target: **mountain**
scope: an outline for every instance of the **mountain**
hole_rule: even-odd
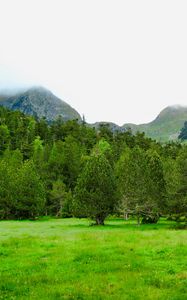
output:
[[[102,121],[104,122],[98,122],[90,124],[87,125],[89,126],[96,129],[97,130],[101,129],[99,128],[103,126],[104,127],[108,127],[108,129],[109,129],[113,132],[119,131],[123,132],[121,131],[126,131],[126,129],[121,127],[118,125],[114,123],[110,122],[106,122]]]
[[[133,124],[124,124],[122,127],[126,129],[130,127],[133,133],[134,133],[138,131],[143,132],[145,132],[145,135],[152,138],[157,140],[158,141],[165,142],[177,139],[180,131],[183,126],[185,121],[187,121],[187,107],[178,105],[173,105],[175,106],[169,106],[164,109],[160,113],[156,118],[156,119],[151,122],[150,123],[137,125]]]
[[[62,100],[57,97],[52,93],[48,90],[42,87],[34,87],[24,91],[22,91],[13,95],[4,94],[0,95],[0,105],[4,106],[12,110],[18,110],[28,115],[34,116],[40,119],[44,116],[48,122],[55,120],[58,116],[62,116],[63,120],[66,121],[70,119],[76,119],[81,120],[79,113],[68,104]]]
[[[19,92],[12,93],[12,91],[9,93],[0,94],[0,105],[4,106],[12,110],[19,110],[28,115],[34,116],[40,119],[40,118],[45,117],[48,122],[55,120],[59,115],[62,116],[63,120],[66,121],[70,119],[76,119],[81,120],[79,113],[68,104],[62,100],[57,97],[48,90],[42,87],[34,87],[27,90],[23,90]],[[145,135],[154,139],[158,141],[165,142],[177,139],[180,131],[183,126],[185,121],[187,121],[187,107],[177,105],[173,106],[169,106],[162,110],[155,120],[151,122],[146,124],[142,124],[138,125],[129,123],[122,126],[121,127],[113,123],[109,122],[98,122],[94,124],[88,124],[88,126],[94,127],[98,130],[100,126],[108,126],[113,132],[118,131],[125,131],[130,128],[134,134],[136,131],[145,132]]]
[[[166,142],[174,140],[177,140],[179,133],[183,126],[185,121],[187,121],[187,107],[178,105],[173,105],[175,106],[169,106],[162,110],[156,118],[156,119],[149,123],[143,124],[138,125],[129,123],[125,124],[121,127],[113,123],[109,122],[98,122],[94,124],[90,124],[90,126],[94,127],[99,130],[99,127],[104,125],[109,127],[113,132],[118,131],[119,131],[123,132],[129,130],[127,129],[131,129],[133,133],[136,133],[137,131],[141,132],[145,132],[146,136],[161,142]]]

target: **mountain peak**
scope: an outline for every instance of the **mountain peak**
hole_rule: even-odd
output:
[[[52,92],[46,88],[42,86],[34,86],[30,87],[27,91],[28,92],[34,92],[43,93],[47,93],[52,94]]]
[[[175,105],[168,106],[168,108],[176,109],[180,109],[187,108],[187,106],[179,104],[175,104]]]
[[[173,111],[177,111],[186,110],[187,108],[187,106],[178,104],[176,104],[174,105],[168,106],[161,111],[161,113],[164,112]]]
[[[172,140],[176,140],[182,127],[183,127],[184,122],[187,121],[187,106],[185,106],[177,104],[178,105],[172,105],[167,107],[163,109],[155,119],[151,122],[150,123],[137,125],[133,124],[127,124],[123,125],[124,128],[128,128],[130,127],[134,133],[138,131],[143,132],[149,137],[150,137],[159,141],[163,141],[163,142]]]
[[[183,106],[178,104],[174,105],[168,106],[162,110],[153,122],[157,122],[159,120],[163,118],[165,119],[166,117],[166,119],[171,118],[171,119],[177,116],[177,115],[186,114],[187,112],[187,106]]]
[[[70,119],[76,119],[81,120],[79,113],[68,104],[64,101],[55,96],[52,92],[45,88],[41,86],[34,86],[25,91],[23,91],[18,94],[9,97],[1,98],[0,104],[12,110],[19,110],[26,114],[35,116],[40,119],[43,117],[45,117],[47,121],[51,122],[51,121],[55,120],[58,116],[62,116],[63,120],[66,121]]]

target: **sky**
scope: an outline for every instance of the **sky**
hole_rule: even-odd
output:
[[[87,122],[92,123],[99,121],[110,121],[120,125],[127,123],[146,123],[154,119],[161,110],[169,105],[178,104],[187,105],[187,0],[177,0],[49,0],[0,0],[0,89],[10,89],[24,86],[41,85],[49,89],[56,95],[71,105],[82,115],[84,114]]]

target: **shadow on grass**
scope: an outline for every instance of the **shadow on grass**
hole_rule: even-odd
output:
[[[106,221],[105,225],[96,225],[91,222],[91,220],[89,224],[73,224],[61,225],[63,226],[67,226],[73,228],[84,228],[100,230],[111,230],[109,229],[116,230],[120,229],[124,230],[143,231],[151,230],[170,229],[175,229],[175,224],[171,222],[160,222],[156,224],[144,224],[138,225],[135,223],[130,223],[129,221],[119,220],[121,219],[117,220],[106,220]]]
[[[60,228],[64,229],[68,228],[73,229],[73,228],[78,230],[79,229],[92,230],[92,228],[95,230],[122,230],[143,231],[157,230],[168,229],[184,229],[182,228],[177,228],[176,223],[172,221],[167,221],[166,219],[162,218],[160,220],[157,224],[142,224],[138,226],[135,219],[131,219],[127,220],[127,221],[121,218],[109,218],[105,220],[105,225],[93,225],[94,221],[87,219],[69,218],[59,219],[61,218],[41,217],[34,221],[26,220],[17,221],[19,220],[9,221],[6,222],[11,222],[11,224],[14,224],[14,222],[19,223],[41,223],[45,222],[49,224],[49,228],[54,228],[52,229]]]

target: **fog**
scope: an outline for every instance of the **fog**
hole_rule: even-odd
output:
[[[187,23],[187,1],[163,1],[134,0],[130,1],[120,0],[71,0],[67,1],[61,0],[32,0],[22,1],[0,0],[1,17],[0,22],[0,90],[12,90],[29,87],[35,85],[42,85],[75,108],[80,114],[84,114],[88,122],[92,123],[98,121],[111,121],[120,125],[128,122],[137,123],[145,123],[154,119],[161,110],[167,106],[177,104],[187,105],[187,53],[186,33]]]

